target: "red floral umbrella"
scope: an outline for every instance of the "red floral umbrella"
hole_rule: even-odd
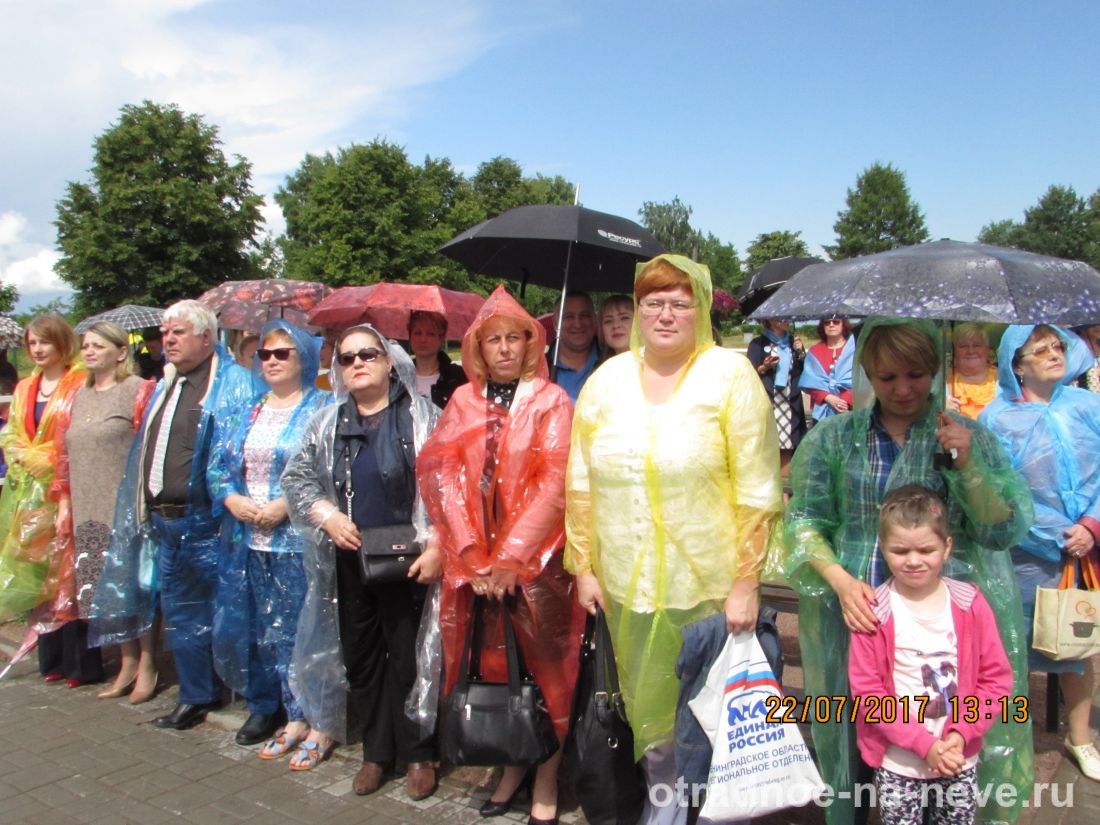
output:
[[[352,286],[335,289],[308,313],[308,324],[329,329],[343,329],[362,323],[370,323],[387,337],[403,339],[408,337],[407,331],[409,315],[414,311],[426,311],[438,313],[447,319],[446,339],[459,340],[473,321],[485,300],[482,296],[432,285],[381,282],[368,286]]]
[[[286,279],[259,279],[254,280],[228,281],[205,292],[198,300],[216,312],[223,328],[257,331],[270,319],[284,317],[294,323],[299,323],[305,313],[314,307],[330,290],[322,283]]]

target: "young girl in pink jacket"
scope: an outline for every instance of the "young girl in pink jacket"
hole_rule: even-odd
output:
[[[977,807],[976,767],[983,734],[1000,718],[1027,722],[1027,697],[1011,697],[1012,673],[989,605],[976,586],[941,576],[952,546],[945,506],[936,494],[920,485],[907,485],[891,492],[880,507],[879,546],[892,576],[875,591],[878,627],[872,634],[854,633],[850,641],[849,672],[858,746],[864,762],[874,769],[877,802],[882,825],[921,825],[924,808],[932,809],[931,823],[974,823]]]

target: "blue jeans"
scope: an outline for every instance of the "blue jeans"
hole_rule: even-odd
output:
[[[248,555],[247,573],[251,620],[247,701],[250,712],[256,714],[271,714],[277,711],[281,700],[289,721],[304,721],[304,715],[289,687],[288,674],[294,647],[299,612],[305,596],[305,576],[300,554],[250,551]]]
[[[179,702],[183,704],[206,704],[221,701],[221,687],[214,670],[211,642],[214,603],[218,580],[217,570],[220,520],[214,519],[209,512],[200,510],[182,518],[166,519],[156,513],[152,513],[152,524],[158,543],[159,588],[167,642],[172,650],[180,685]]]

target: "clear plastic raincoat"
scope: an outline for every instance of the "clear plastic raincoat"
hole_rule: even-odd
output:
[[[112,534],[90,609],[89,646],[115,644],[140,637],[152,626],[159,592],[157,584],[157,544],[146,505],[142,476],[143,461],[146,448],[151,448],[149,426],[157,411],[165,402],[165,391],[176,377],[175,367],[169,363],[165,368],[165,378],[158,383],[128,457],[127,469],[117,496]],[[202,403],[202,412],[194,448],[197,457],[190,470],[188,512],[183,532],[194,530],[204,537],[191,543],[189,550],[204,569],[216,569],[218,548],[217,530],[211,531],[206,477],[207,463],[215,422],[230,410],[248,402],[254,395],[251,374],[236,364],[231,354],[220,344],[216,344],[208,392]],[[209,634],[211,627],[171,628],[172,633],[200,636]]]
[[[584,616],[574,596],[573,579],[562,569],[561,550],[564,544],[564,479],[568,452],[572,405],[565,391],[549,381],[544,357],[545,330],[500,286],[490,296],[462,340],[462,364],[471,382],[456,389],[434,432],[418,458],[417,474],[422,497],[439,534],[445,558],[440,613],[445,682],[442,695],[447,695],[455,683],[473,601],[472,588],[467,586],[476,570],[496,565],[517,571],[521,591],[512,615],[518,641],[527,667],[540,686],[559,736],[567,731],[577,671]],[[487,399],[485,371],[479,345],[479,330],[493,316],[518,320],[530,333],[527,347],[537,350],[536,375],[520,381],[509,410]],[[485,680],[506,679],[498,603],[492,602],[486,614],[482,668]],[[495,433],[495,456],[486,442]]]
[[[634,315],[630,351],[611,358],[588,380],[580,395],[574,419],[567,483],[567,529],[566,568],[575,574],[595,573],[601,585],[622,688],[635,739],[636,756],[672,740],[680,684],[674,672],[685,626],[720,612],[735,580],[759,578],[770,535],[782,512],[778,438],[770,399],[750,362],[740,354],[714,346],[710,326],[711,283],[708,269],[682,256],[661,255],[690,278],[696,301],[695,352],[673,394],[662,404],[651,404],[644,395],[641,379],[643,349],[639,314]]]
[[[1055,388],[1048,404],[1024,401],[1021,385],[1012,369],[1013,354],[1027,341],[1034,329],[1034,325],[1015,325],[1007,328],[1000,342],[998,376],[1000,395],[987,406],[978,420],[995,433],[1011,457],[1013,464],[1030,484],[1034,501],[1035,517],[1029,531],[1017,546],[1029,553],[1047,561],[1057,562],[1063,559],[1064,530],[1083,520],[1091,520],[1093,528],[1100,527],[1100,395],[1072,385],[1074,378],[1068,370],[1060,385]],[[1065,330],[1054,328],[1068,347],[1078,338]]]
[[[71,407],[73,398],[87,375],[82,369],[71,368],[63,375],[47,403],[37,426],[34,420],[34,408],[42,373],[37,369],[17,385],[12,400],[7,424],[0,433],[0,445],[8,464],[0,507],[0,619],[10,619],[35,609],[30,619],[33,631],[49,632],[78,617],[71,523],[56,532],[57,502],[49,494],[58,458],[57,434],[59,425]]]
[[[250,666],[255,667],[254,643],[287,653],[285,662],[279,660],[279,666],[288,665],[296,634],[298,614],[305,596],[305,580],[300,560],[304,542],[301,535],[288,519],[272,530],[269,552],[288,556],[280,561],[280,575],[273,575],[276,592],[254,593],[248,577],[248,559],[253,545],[251,524],[238,522],[224,505],[229,495],[249,495],[246,477],[245,442],[267,398],[268,386],[264,380],[259,359],[254,357],[252,371],[254,385],[262,395],[259,399],[229,411],[216,424],[206,477],[214,516],[223,520],[218,592],[214,614],[213,645],[216,672],[232,690],[247,695]],[[290,336],[301,363],[300,383],[303,394],[278,438],[269,470],[268,501],[283,496],[280,477],[288,461],[297,450],[310,419],[319,408],[331,402],[331,395],[313,387],[318,373],[321,340],[281,319],[266,323],[259,335],[262,343],[273,330],[282,330]]]
[[[304,539],[303,556],[307,587],[299,619],[290,673],[290,688],[312,728],[343,741],[347,730],[346,713],[348,684],[343,661],[338,618],[335,545],[320,525],[335,507],[340,507],[344,497],[338,495],[333,472],[336,462],[336,430],[341,406],[350,396],[334,361],[330,374],[335,403],[318,410],[309,421],[296,452],[288,462],[280,480],[293,525]],[[418,453],[440,414],[428,398],[416,395],[415,368],[407,353],[368,324],[358,326],[379,338],[393,365],[390,388],[390,405],[402,405],[411,414],[415,447]],[[431,526],[419,501],[414,506],[412,522],[416,527],[418,542],[427,542]]]
[[[811,430],[793,458],[791,473],[792,496],[785,516],[786,570],[790,585],[799,592],[799,633],[807,696],[848,696],[847,663],[849,632],[841,615],[836,595],[812,565],[839,562],[850,575],[864,580],[877,547],[879,494],[869,466],[868,436],[872,409],[866,408],[824,420]],[[1010,555],[1005,552],[1026,533],[1033,512],[1026,482],[1012,467],[1009,457],[990,431],[961,416],[950,413],[972,431],[972,451],[966,470],[936,470],[932,463],[938,446],[936,414],[942,407],[942,372],[932,380],[933,397],[924,416],[912,425],[905,444],[890,473],[886,491],[914,482],[936,490],[947,501],[954,546],[943,575],[977,584],[994,611],[1014,675],[1014,695],[1028,695],[1026,641]],[[1032,794],[1033,758],[1030,723],[995,724],[986,735],[979,768],[979,783],[1009,783],[1017,789],[1017,800],[1027,800]],[[837,792],[852,790],[857,762],[853,727],[844,720],[812,726],[814,746],[823,778]],[[856,357],[858,365],[867,333],[878,325],[905,323],[919,326],[931,339],[942,362],[941,335],[930,322],[872,318],[865,323]],[[854,817],[851,797],[835,799],[826,812],[829,823],[851,823]],[[1019,809],[1001,810],[992,795],[979,816],[982,821],[1014,821]],[[861,399],[869,382],[861,367],[856,369],[855,394]],[[995,521],[984,514],[997,513]]]

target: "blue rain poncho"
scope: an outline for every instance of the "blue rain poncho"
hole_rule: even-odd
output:
[[[145,412],[141,427],[128,456],[127,468],[117,495],[112,533],[90,609],[89,647],[135,640],[151,628],[155,614],[158,594],[156,569],[157,542],[146,505],[142,479],[143,460],[149,436],[148,426],[165,400],[165,390],[176,377],[175,367],[168,363]],[[188,514],[184,518],[205,524],[210,518],[206,480],[207,459],[215,422],[229,410],[249,401],[255,392],[250,374],[236,363],[226,348],[219,343],[215,347],[211,384],[202,404],[202,413],[195,442],[195,459],[190,470]],[[197,557],[209,555],[211,568],[215,565],[218,545],[216,536],[191,543],[188,551]],[[211,632],[209,627],[186,628],[186,632],[201,635]]]
[[[1092,528],[1100,527],[1100,395],[1072,385],[1074,371],[1068,364],[1062,383],[1056,386],[1048,403],[1027,402],[1012,367],[1013,354],[1027,341],[1034,329],[1033,325],[1013,325],[1004,332],[998,351],[998,379],[1000,394],[985,409],[978,420],[995,433],[1011,457],[1013,464],[1030,484],[1034,501],[1035,517],[1027,534],[1018,544],[1021,549],[1046,561],[1057,562],[1063,558],[1064,531],[1083,520],[1093,520]],[[1081,339],[1063,329],[1053,328],[1066,345],[1068,355]]]
[[[258,605],[248,579],[248,558],[253,546],[251,524],[238,522],[224,505],[229,495],[249,495],[246,479],[245,442],[267,398],[268,387],[263,378],[259,358],[254,356],[252,369],[253,385],[262,393],[258,399],[228,411],[216,424],[206,477],[214,516],[223,520],[221,532],[222,549],[213,630],[213,648],[216,671],[226,684],[237,693],[247,693],[250,664],[255,665],[249,648],[259,639],[278,650],[288,650],[293,646],[299,610],[305,595],[305,578],[300,572],[303,537],[288,519],[273,529],[269,549],[273,553],[294,555],[299,574],[280,577],[276,584],[280,588]],[[314,412],[331,401],[331,394],[317,390],[314,384],[319,369],[320,339],[280,319],[267,323],[259,334],[262,343],[272,331],[281,330],[289,335],[300,359],[302,396],[278,438],[270,468],[268,500],[282,497],[281,475],[291,455],[296,452],[307,425]]]
[[[299,620],[290,674],[290,688],[312,728],[342,742],[346,736],[346,702],[348,687],[339,633],[335,559],[336,547],[321,526],[326,516],[344,504],[338,497],[334,478],[336,430],[339,412],[344,401],[349,397],[334,355],[331,375],[335,403],[317,411],[309,421],[297,452],[291,457],[281,479],[291,521],[304,539],[303,556],[307,589]],[[406,405],[412,417],[417,453],[434,426],[440,412],[428,398],[416,394],[415,368],[407,353],[368,324],[355,327],[375,335],[392,361],[390,403]],[[419,542],[426,543],[431,529],[418,494],[412,515]],[[438,588],[432,585],[424,613],[437,610]]]
[[[868,437],[872,408],[864,408],[823,420],[809,432],[792,459],[790,480],[793,493],[785,516],[785,567],[789,583],[799,594],[799,633],[807,696],[848,696],[847,660],[849,635],[835,594],[815,568],[837,562],[855,578],[865,581],[873,554],[878,552],[878,510],[881,499],[869,463]],[[943,575],[977,584],[994,611],[1014,676],[1014,695],[1028,695],[1026,639],[1011,558],[1007,552],[1026,532],[1033,514],[1028,487],[991,431],[966,418],[949,413],[972,432],[971,458],[965,470],[936,470],[932,462],[938,447],[936,414],[942,407],[942,370],[932,379],[933,395],[925,414],[910,427],[907,440],[890,472],[885,493],[906,484],[921,484],[938,492],[946,500],[954,546]],[[1009,783],[1017,790],[1017,808],[999,809],[993,795],[979,814],[980,821],[1015,821],[1020,802],[1032,796],[1033,756],[1030,723],[996,723],[985,736],[979,771],[979,785]],[[838,793],[853,790],[858,756],[852,727],[846,719],[813,726],[813,744],[824,780]],[[942,363],[941,335],[930,322],[870,318],[860,335],[856,358],[859,364],[866,335],[878,325],[907,323],[919,326],[932,341]],[[855,820],[852,797],[835,799],[827,810],[827,822],[847,825]],[[855,397],[864,397],[870,383],[861,367],[855,375]]]

